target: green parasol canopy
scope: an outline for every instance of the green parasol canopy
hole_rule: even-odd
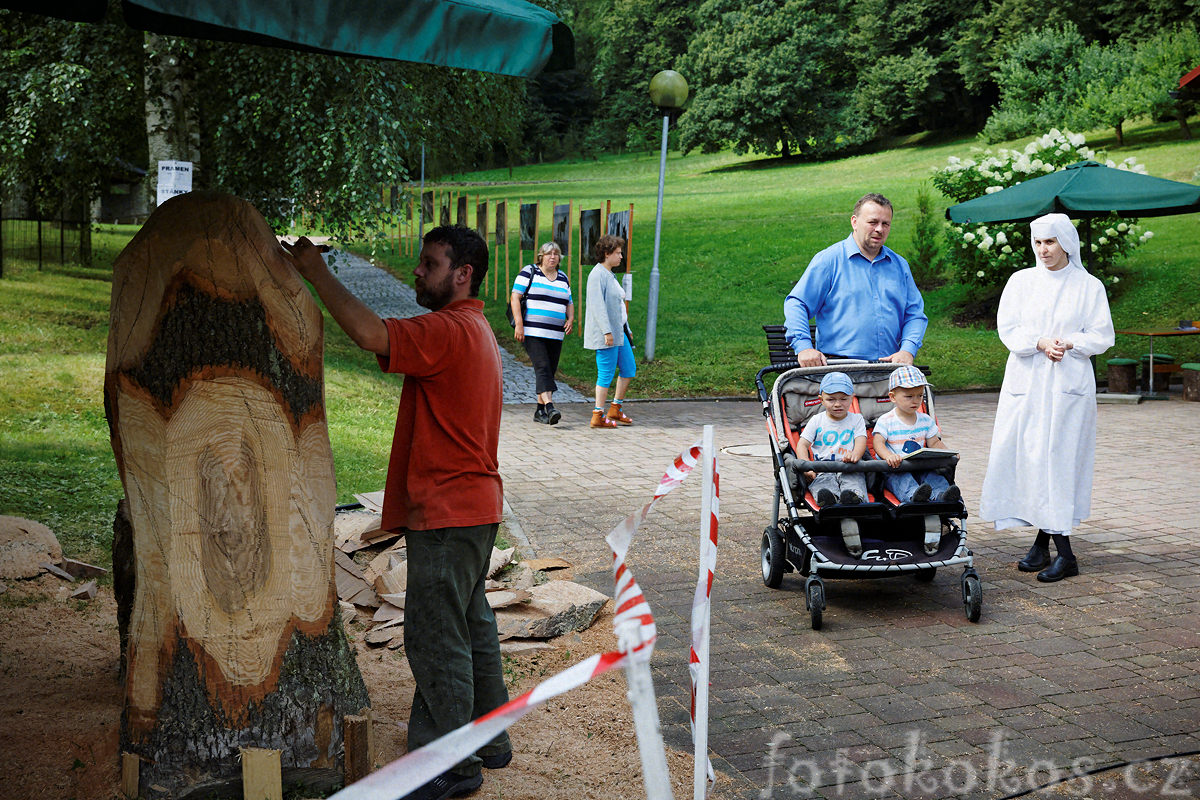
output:
[[[954,223],[1018,222],[1030,220],[1047,213],[1063,213],[1075,219],[1088,219],[1116,213],[1139,217],[1147,217],[1200,212],[1200,186],[1158,178],[1120,169],[1110,168],[1093,161],[1082,161],[1058,171],[1025,181],[1012,187],[951,206],[945,216]]]
[[[530,78],[547,69],[570,69],[575,63],[572,31],[552,13],[522,0],[277,0],[121,0],[122,13],[129,26],[159,34],[279,47],[330,54],[419,62]],[[0,0],[0,7],[91,23],[103,18],[108,0]]]

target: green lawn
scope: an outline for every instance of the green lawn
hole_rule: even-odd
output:
[[[910,248],[919,185],[951,155],[969,155],[974,138],[929,143],[918,139],[899,143],[891,150],[824,163],[806,164],[728,154],[669,156],[660,263],[661,282],[655,362],[640,365],[632,396],[747,395],[753,393],[752,377],[765,358],[760,323],[782,322],[782,300],[815,252],[849,233],[849,210],[865,191],[882,191],[897,209],[889,245],[903,254]],[[646,291],[652,261],[658,154],[647,153],[526,167],[463,175],[449,188],[470,194],[471,220],[477,199],[509,199],[510,229],[515,227],[516,200],[541,202],[540,242],[549,238],[550,205],[574,200],[576,209],[612,204],[615,211],[634,203],[632,330],[640,346],[646,331]],[[1146,220],[1155,237],[1125,263],[1129,273],[1112,308],[1116,327],[1173,326],[1182,318],[1200,317],[1200,246],[1193,215]],[[925,294],[930,326],[919,361],[934,367],[934,380],[943,390],[998,386],[1006,354],[992,330],[953,326],[949,309],[964,297],[964,287],[948,285]],[[1191,182],[1200,181],[1200,141],[1177,141],[1177,124],[1133,126],[1124,148],[1116,149],[1110,135],[1092,134],[1088,142],[1118,161],[1134,154],[1153,175]],[[589,394],[594,378],[594,360],[575,336],[564,350],[561,371],[568,382]],[[488,314],[501,341],[520,354],[503,317],[502,301],[488,303]],[[1171,341],[1170,352],[1189,361],[1200,358],[1199,338]],[[377,251],[375,257],[409,282],[412,260]],[[1112,354],[1133,355],[1144,351],[1146,341],[1120,335]],[[511,279],[521,264],[511,232],[507,280]],[[501,276],[506,276],[503,249],[494,258]]]
[[[641,366],[632,396],[748,395],[765,350],[759,324],[782,320],[782,300],[814,252],[848,233],[849,207],[865,190],[880,190],[897,204],[896,222],[889,244],[903,253],[909,247],[918,184],[950,155],[967,155],[973,139],[945,142],[900,142],[889,151],[820,164],[791,164],[726,154],[670,156],[661,261],[662,282],[656,362]],[[96,267],[85,268],[6,262],[0,292],[0,513],[35,518],[53,527],[69,556],[107,563],[113,510],[121,491],[111,453],[102,400],[112,260],[136,230],[127,226],[103,226],[95,235]],[[651,260],[658,161],[654,153],[514,169],[512,184],[506,170],[465,176],[471,196],[543,202],[542,240],[548,238],[549,203],[573,200],[582,207],[635,203],[632,326],[639,341],[645,332],[645,293]],[[381,489],[399,389],[326,318],[326,397],[340,502],[349,502],[353,493]],[[1182,318],[1200,317],[1200,247],[1195,217],[1167,217],[1147,221],[1156,236],[1129,261],[1123,293],[1112,307],[1117,327],[1173,326]],[[940,390],[999,385],[1005,355],[993,331],[951,326],[948,309],[964,296],[962,287],[947,285],[926,295],[931,325],[920,361],[931,364]],[[1135,154],[1154,175],[1200,183],[1200,142],[1175,142],[1175,125],[1133,127],[1126,147],[1109,153],[1116,160]],[[590,394],[595,362],[575,337],[564,350],[563,371],[572,384]],[[1200,337],[1175,340],[1161,348],[1188,360],[1200,360]],[[488,301],[488,314],[502,342],[513,344],[500,301]],[[1113,354],[1136,355],[1145,342],[1120,336]],[[409,282],[412,259],[379,254]],[[510,249],[508,281],[523,262]]]

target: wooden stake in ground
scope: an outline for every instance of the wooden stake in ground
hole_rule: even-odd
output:
[[[160,205],[115,263],[104,397],[112,444],[125,493],[129,524],[116,525],[114,551],[130,553],[113,582],[129,612],[121,750],[141,756],[140,785],[143,796],[175,795],[188,786],[240,780],[239,750],[247,746],[281,750],[284,776],[302,770],[309,785],[337,776],[343,717],[368,704],[365,687],[344,633],[333,580],[334,479],[323,401],[322,322],[318,308],[260,214],[245,201],[226,195],[190,192]]]

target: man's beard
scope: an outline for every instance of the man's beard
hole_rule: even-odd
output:
[[[416,289],[416,300],[419,305],[432,311],[440,310],[449,303],[453,295],[453,287],[452,283],[454,274],[451,270],[442,282],[436,286],[418,282]]]

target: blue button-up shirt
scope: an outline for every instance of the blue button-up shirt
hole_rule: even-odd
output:
[[[921,345],[928,322],[920,293],[912,277],[908,262],[885,245],[873,261],[862,254],[852,235],[817,254],[786,298],[784,305],[787,341],[797,353],[813,346],[808,322],[815,317],[820,349],[824,353],[876,361],[903,349],[915,356]]]

